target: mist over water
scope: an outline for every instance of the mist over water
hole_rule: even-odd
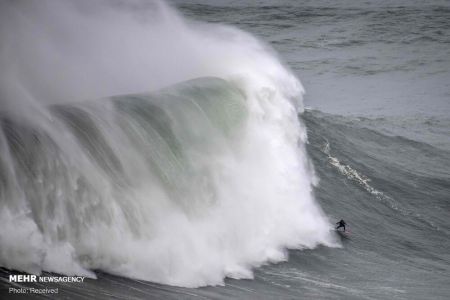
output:
[[[286,248],[312,248],[320,244],[337,245],[330,235],[328,221],[314,200],[311,187],[315,179],[305,148],[306,130],[297,118],[297,112],[302,111],[302,85],[268,47],[252,36],[232,27],[199,23],[184,19],[164,3],[141,1],[5,1],[0,4],[0,69],[0,223],[0,266],[38,274],[43,271],[95,277],[94,270],[167,284],[191,287],[221,284],[225,277],[252,278],[252,269],[263,264],[287,259]]]

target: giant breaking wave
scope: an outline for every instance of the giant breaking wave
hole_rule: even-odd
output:
[[[227,26],[197,23],[185,20],[163,3],[142,1],[23,1],[1,3],[0,94],[0,266],[33,273],[46,271],[95,277],[95,270],[167,284],[191,287],[222,284],[225,277],[252,278],[252,267],[287,259],[286,247],[301,248],[332,244],[328,223],[312,196],[313,173],[305,151],[306,129],[298,121],[296,112],[301,111],[302,86],[267,47],[248,34]]]

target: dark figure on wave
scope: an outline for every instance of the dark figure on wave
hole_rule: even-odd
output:
[[[346,223],[345,221],[341,219],[340,221],[335,224],[339,225],[336,227],[336,231],[337,230],[342,227],[344,228],[344,232],[346,232]]]

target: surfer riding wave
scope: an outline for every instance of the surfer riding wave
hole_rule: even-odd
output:
[[[344,228],[344,232],[346,232],[346,222],[342,219],[335,224],[339,225],[335,228],[337,230],[342,227]]]

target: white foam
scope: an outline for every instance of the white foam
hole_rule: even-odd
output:
[[[305,149],[306,129],[297,121],[297,112],[302,110],[302,85],[280,62],[273,52],[252,36],[232,27],[188,22],[162,3],[131,2],[137,6],[116,6],[109,2],[78,1],[74,2],[30,1],[2,4],[2,42],[7,41],[0,58],[2,68],[1,87],[6,87],[8,82],[17,82],[16,88],[8,86],[7,98],[1,98],[9,110],[31,111],[30,101],[21,102],[18,97],[26,93],[35,105],[98,98],[105,96],[156,89],[189,79],[206,76],[220,77],[239,87],[245,94],[248,117],[238,140],[217,152],[189,152],[189,158],[207,171],[209,188],[194,187],[193,197],[182,200],[196,209],[187,211],[172,201],[168,190],[155,179],[151,169],[146,169],[137,149],[127,145],[108,107],[99,113],[91,112],[122,166],[132,188],[119,190],[98,166],[91,163],[89,155],[65,129],[49,115],[38,114],[32,121],[48,134],[63,152],[59,159],[71,170],[38,180],[39,192],[15,208],[21,216],[12,216],[6,203],[0,208],[1,240],[0,265],[34,273],[45,270],[69,274],[95,276],[88,270],[97,269],[121,275],[168,284],[192,287],[221,284],[226,276],[236,278],[252,278],[252,268],[268,262],[287,260],[286,248],[313,248],[319,244],[334,245],[327,220],[315,201],[312,192],[313,177]],[[80,177],[87,179],[90,193],[81,194]],[[29,214],[31,201],[39,201]],[[11,157],[2,153],[2,159],[10,161]],[[17,190],[23,188],[19,177]],[[53,168],[61,167],[56,159]],[[209,143],[215,136],[206,136]]]

